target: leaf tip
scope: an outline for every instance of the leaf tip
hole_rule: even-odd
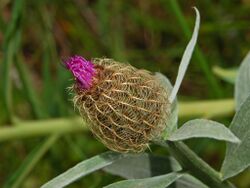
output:
[[[235,135],[235,138],[234,143],[239,144],[241,144],[241,140],[237,137]]]

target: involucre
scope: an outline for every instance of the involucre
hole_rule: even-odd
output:
[[[93,134],[105,145],[111,150],[119,152],[140,152],[146,149],[150,141],[159,139],[164,129],[170,112],[169,93],[159,79],[149,72],[145,70],[138,69],[128,64],[124,64],[107,58],[96,58],[88,61],[80,56],[74,56],[64,62],[67,68],[71,71],[75,78],[75,82],[72,87],[75,94],[73,100],[81,115],[86,122]]]

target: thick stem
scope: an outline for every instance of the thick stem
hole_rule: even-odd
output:
[[[224,99],[220,100],[209,100],[186,102],[182,102],[178,103],[179,107],[179,116],[180,118],[185,117],[191,117],[189,116],[196,117],[204,117],[208,118],[215,117],[222,117],[226,116],[231,115],[235,112],[235,107],[234,100],[232,99]]]
[[[51,134],[56,133],[62,133],[77,132],[86,130],[86,123],[80,118],[67,118],[53,119],[34,121],[30,121],[16,122],[16,126],[4,126],[0,128],[0,142],[10,140],[21,138],[36,136],[42,136]],[[233,114],[234,110],[234,103],[233,99],[228,99],[224,100],[221,100],[188,102],[179,102],[179,118],[186,117],[194,116],[201,117],[217,117],[217,116],[221,117]]]
[[[183,170],[188,170],[190,173],[192,175],[210,187],[215,188],[230,188],[232,187],[229,182],[223,182],[221,178],[220,179],[220,174],[211,167],[204,161],[199,157],[189,148],[184,143],[180,142],[173,142],[167,141],[167,145],[169,146],[169,150],[170,152],[176,159],[180,164],[182,166]]]
[[[9,140],[24,138],[34,136],[43,136],[53,134],[60,134],[74,132],[78,132],[86,130],[87,127],[85,122],[80,118],[63,118],[59,119],[55,119],[38,121],[31,121],[16,123],[16,126],[7,126],[0,128],[0,142],[4,141]]]

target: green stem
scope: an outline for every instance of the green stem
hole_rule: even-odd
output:
[[[84,131],[82,130],[86,129],[86,125],[81,118],[71,118],[65,119],[67,118],[60,118],[62,119],[45,120],[37,121],[33,121],[17,123],[16,126],[6,126],[0,129],[0,142],[8,140],[17,139],[34,136],[43,136],[58,133],[56,134],[75,132]]]
[[[181,142],[173,142],[167,141],[168,148],[170,152],[176,159],[179,162],[183,169],[188,171],[195,177],[210,187],[217,188],[231,188],[231,186],[229,182],[223,182],[220,176],[220,174],[211,167],[204,161],[200,158],[189,148],[183,143]]]
[[[232,99],[223,99],[221,100],[206,100],[202,101],[186,102],[180,102],[179,107],[179,117],[201,117],[205,118],[224,117],[229,115],[233,115],[233,114],[235,111],[235,107],[234,100]]]
[[[86,123],[80,118],[65,118],[35,121],[31,121],[17,122],[15,126],[5,126],[0,129],[0,142],[3,141],[21,138],[36,136],[40,136],[47,135],[55,133],[61,133],[78,132],[86,129]],[[233,114],[234,110],[234,103],[233,99],[229,99],[225,100],[209,101],[185,102],[181,102],[179,105],[179,116],[180,118],[184,117],[193,116],[208,117],[212,117],[225,116]]]

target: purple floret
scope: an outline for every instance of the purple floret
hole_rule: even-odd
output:
[[[92,85],[93,75],[94,77],[95,73],[94,64],[90,61],[88,61],[82,57],[77,55],[76,55],[67,59],[64,63],[67,69],[69,69],[72,73],[76,79],[76,80],[80,85],[84,89],[89,89]]]

